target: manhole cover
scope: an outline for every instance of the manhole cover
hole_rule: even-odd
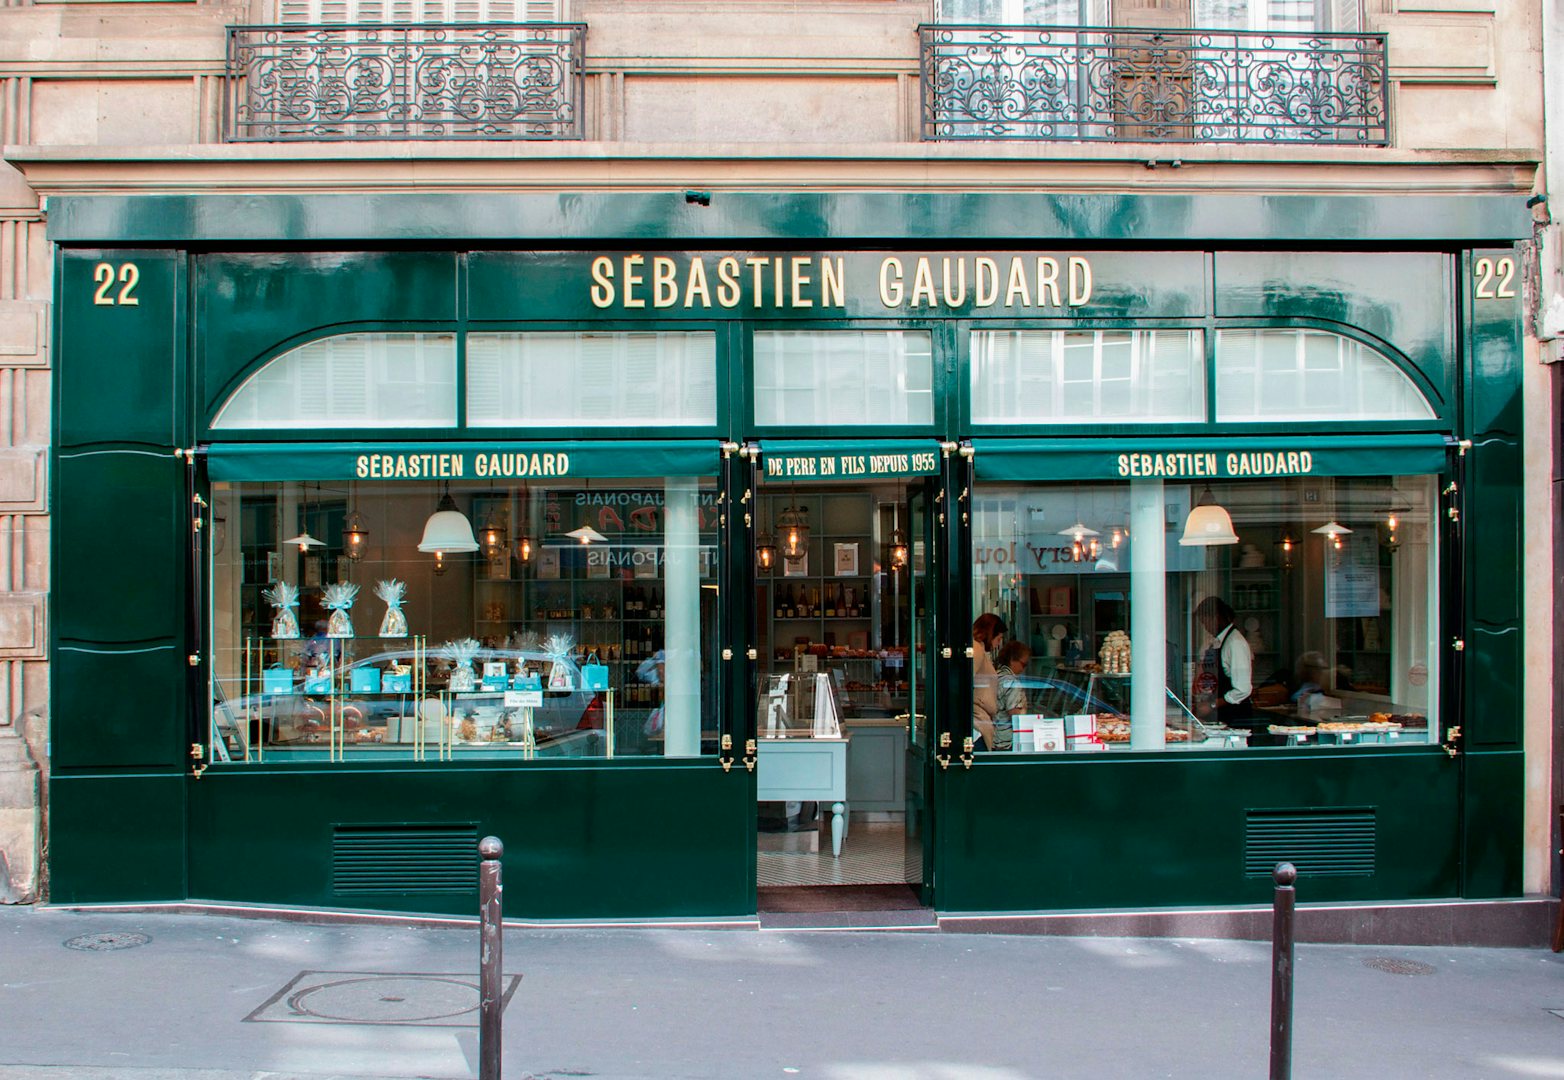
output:
[[[342,972],[310,971],[302,972],[249,1017],[249,1021],[342,1024],[452,1026],[476,1026],[479,997],[476,979],[466,974]],[[505,976],[504,1000],[507,1004],[521,976]]]
[[[1385,957],[1365,958],[1362,963],[1369,968],[1393,975],[1418,976],[1436,974],[1437,967],[1422,962],[1404,959]]]
[[[109,932],[76,936],[63,942],[65,947],[81,951],[112,951],[133,948],[147,944],[151,940],[148,935],[136,932]]]

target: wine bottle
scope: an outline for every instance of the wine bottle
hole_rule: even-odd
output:
[[[834,589],[828,585],[827,590],[824,615],[828,618],[836,617],[840,608],[838,601],[838,597],[839,585]]]
[[[795,593],[795,587],[789,586],[787,600],[786,617],[790,619],[798,617],[797,604]]]
[[[774,617],[779,619],[784,617],[785,608],[783,587],[778,585],[773,585],[774,601]]]

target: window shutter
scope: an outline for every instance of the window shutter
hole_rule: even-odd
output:
[[[279,20],[284,24],[402,23],[501,22],[527,21],[558,22],[564,19],[564,0],[279,0]]]

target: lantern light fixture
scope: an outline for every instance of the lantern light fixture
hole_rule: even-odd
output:
[[[356,511],[350,513],[345,523],[343,537],[346,556],[354,563],[362,559],[367,549],[368,530],[360,513]]]

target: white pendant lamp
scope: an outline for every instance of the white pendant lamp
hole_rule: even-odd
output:
[[[1197,505],[1191,511],[1186,521],[1184,531],[1179,541],[1181,546],[1216,546],[1236,544],[1239,540],[1234,530],[1229,513],[1216,502],[1208,484]]]
[[[595,542],[599,543],[607,541],[607,537],[593,528],[589,525],[585,525],[564,534],[576,539],[583,545],[588,545]]]
[[[298,546],[300,552],[306,552],[311,548],[324,546],[324,542],[312,536],[307,530],[298,535],[287,539],[283,543]]]
[[[475,552],[479,546],[469,521],[457,508],[447,487],[435,511],[427,520],[423,536],[418,546],[418,551],[439,554]]]
[[[1313,529],[1312,533],[1326,536],[1336,550],[1342,549],[1341,536],[1352,534],[1353,530],[1336,522],[1333,518],[1326,525]]]

